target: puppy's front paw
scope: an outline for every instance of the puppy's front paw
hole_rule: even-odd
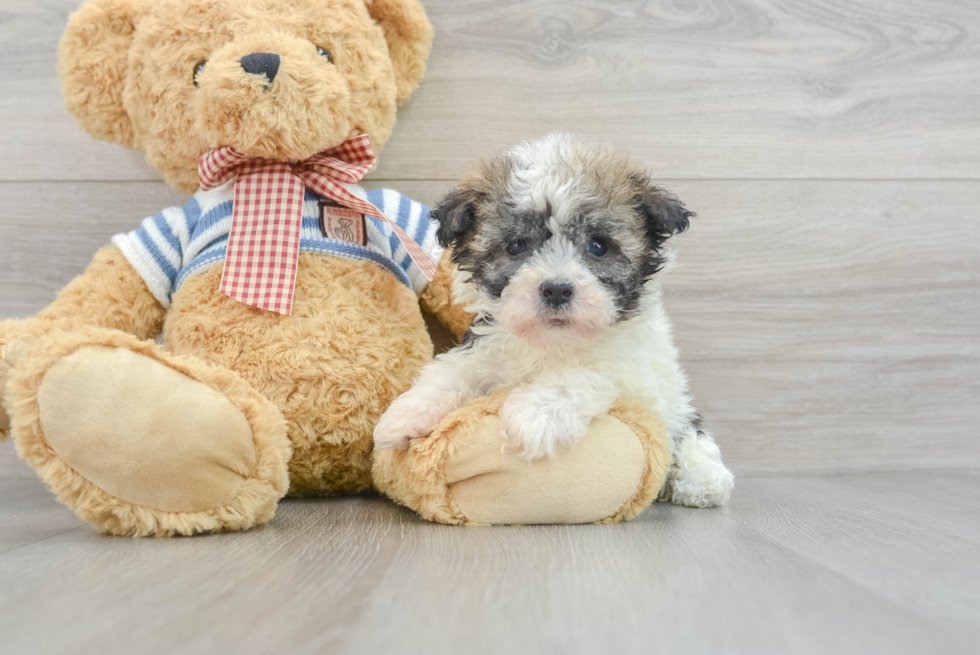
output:
[[[411,440],[427,433],[459,405],[460,394],[446,392],[431,396],[426,396],[410,391],[394,401],[381,418],[374,431],[374,443],[376,449],[404,449],[408,447]]]
[[[510,393],[499,412],[501,434],[506,449],[516,450],[525,459],[532,460],[547,456],[556,456],[559,446],[572,446],[586,434],[589,420],[581,416],[573,405],[559,391],[544,389],[516,389]]]

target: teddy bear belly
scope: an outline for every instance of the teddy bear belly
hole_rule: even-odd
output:
[[[164,347],[176,354],[193,355],[234,370],[281,409],[286,418],[294,453],[289,466],[291,495],[354,493],[371,488],[371,452],[373,427],[390,402],[408,388],[416,371],[431,359],[433,349],[414,292],[376,264],[313,253],[301,253],[291,317],[250,308],[219,293],[222,262],[185,281],[175,295],[164,329]]]

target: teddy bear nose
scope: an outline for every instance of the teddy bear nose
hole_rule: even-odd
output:
[[[252,53],[241,58],[240,63],[246,73],[258,75],[265,75],[270,85],[276,76],[280,65],[280,55],[268,53]]]

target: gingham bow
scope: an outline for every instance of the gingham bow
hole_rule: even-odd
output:
[[[359,212],[388,222],[414,262],[431,282],[437,267],[404,230],[388,218],[374,205],[353,195],[343,184],[356,184],[372,169],[376,161],[367,135],[361,135],[298,163],[246,157],[229,147],[213,149],[205,153],[199,161],[200,187],[204,190],[214,189],[236,177],[233,217],[220,289],[221,293],[254,307],[288,315],[291,311],[298,260],[304,189],[308,187],[320,195]]]

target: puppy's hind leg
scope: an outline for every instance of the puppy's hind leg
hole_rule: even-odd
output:
[[[702,429],[698,416],[683,434],[674,436],[674,463],[669,480],[662,495],[664,499],[668,498],[675,504],[702,508],[724,505],[729,501],[734,485],[734,476],[722,461],[720,450],[710,435]]]

